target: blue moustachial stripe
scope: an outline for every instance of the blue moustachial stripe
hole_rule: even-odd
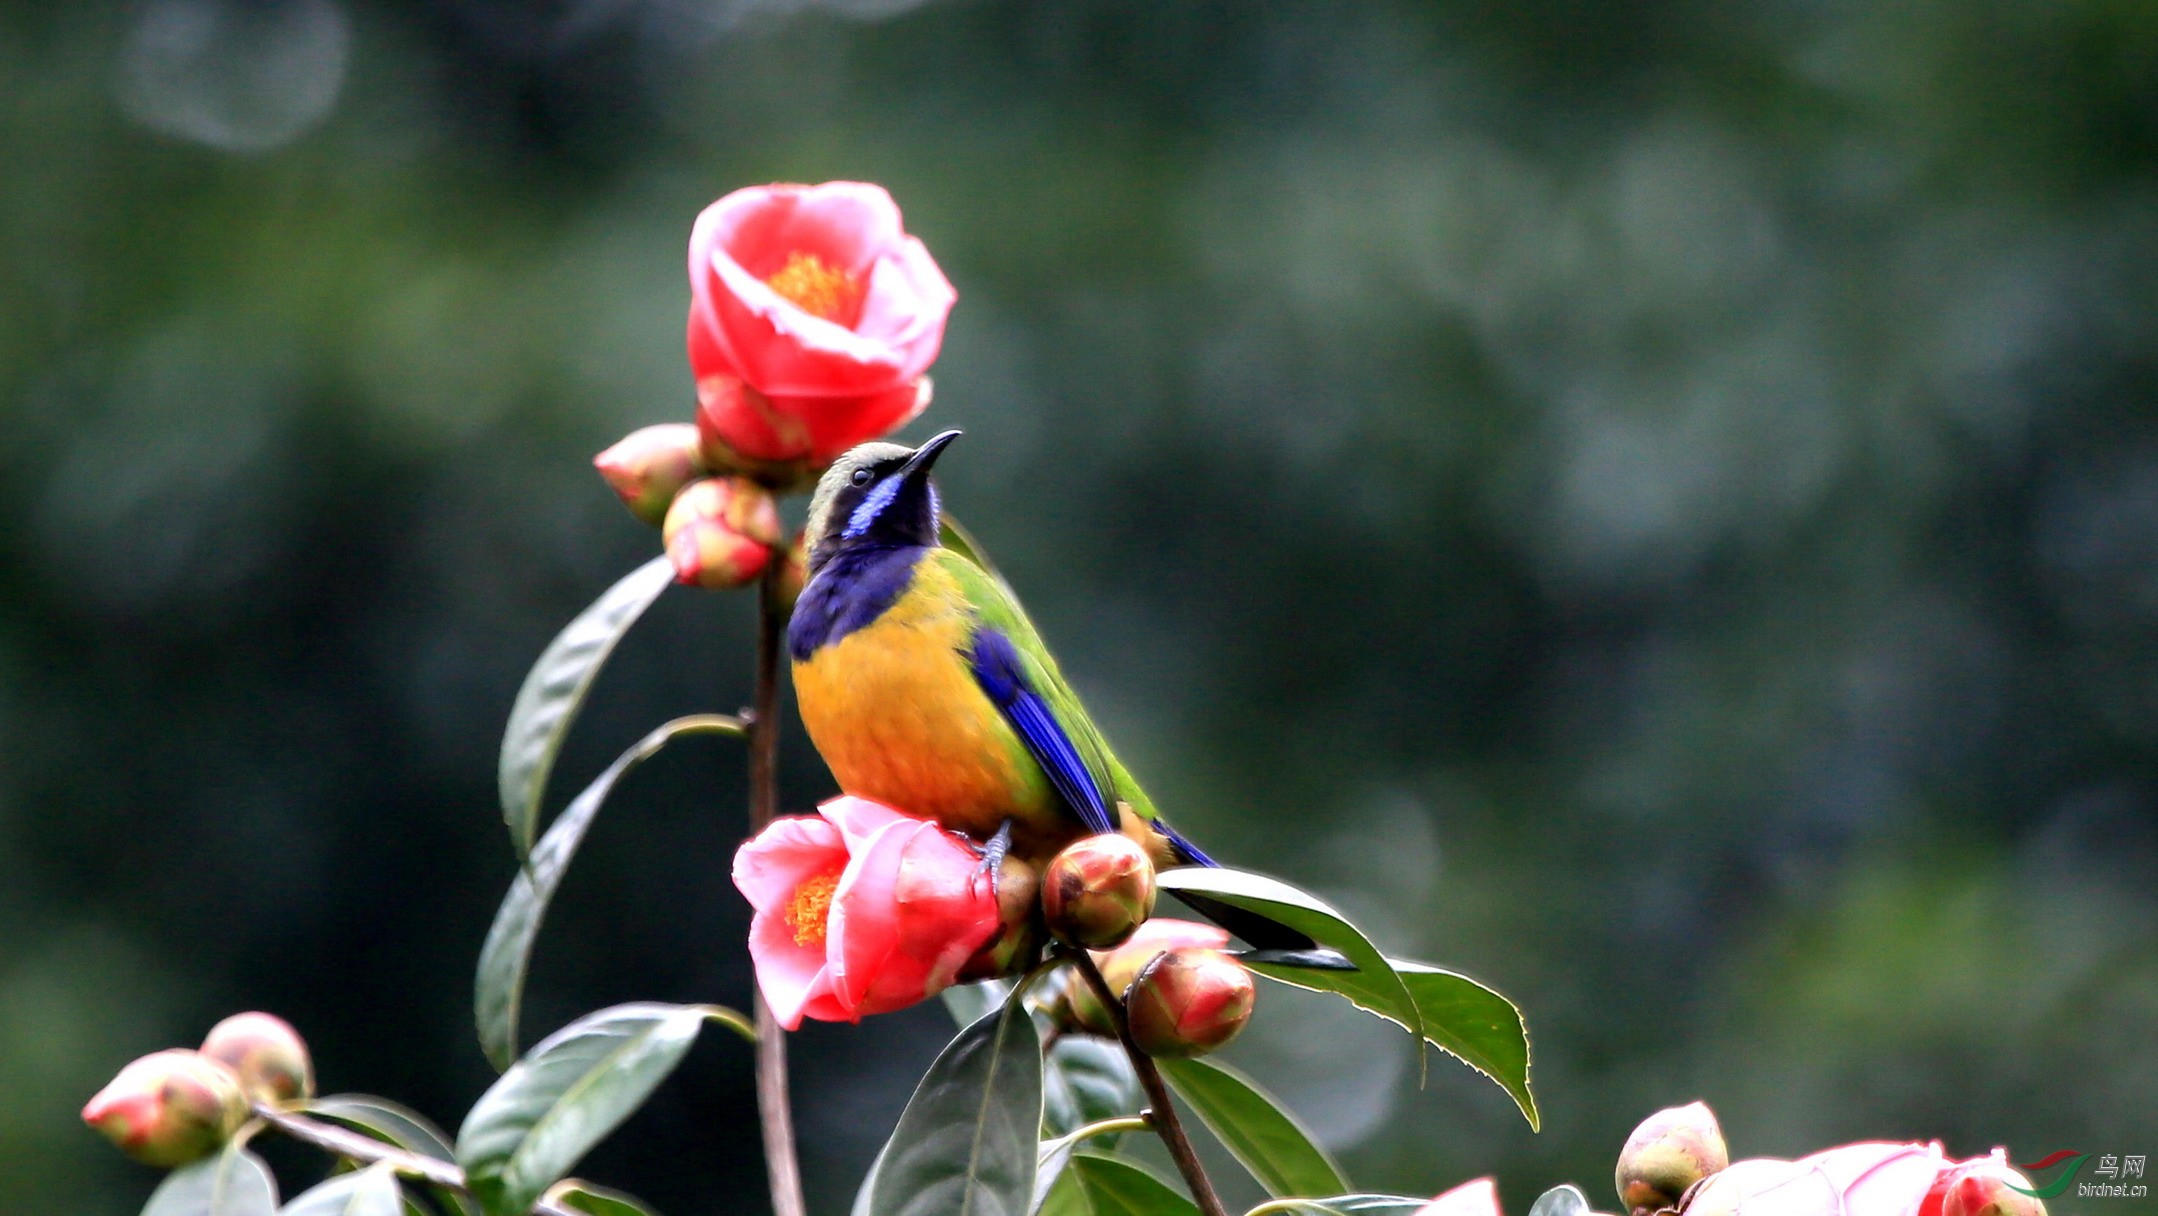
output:
[[[920,546],[865,546],[840,551],[809,581],[795,605],[788,629],[789,650],[793,660],[804,661],[820,649],[874,622],[898,600],[912,580],[916,565],[928,550]]]

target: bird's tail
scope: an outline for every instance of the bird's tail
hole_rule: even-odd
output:
[[[1218,863],[1157,815],[1153,820],[1154,828],[1167,838],[1184,864],[1212,867],[1218,867]]]
[[[1330,948],[1321,946],[1310,936],[1250,909],[1242,908],[1189,892],[1177,891],[1175,897],[1251,946],[1242,956],[1248,961],[1326,970],[1354,970],[1345,956]],[[1219,868],[1218,863],[1157,815],[1152,826],[1167,838],[1184,864]]]

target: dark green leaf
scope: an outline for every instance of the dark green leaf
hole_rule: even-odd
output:
[[[743,734],[744,727],[738,720],[720,715],[696,715],[669,721],[622,754],[563,810],[512,881],[483,946],[475,981],[475,1019],[483,1052],[499,1071],[516,1059],[519,1015],[532,950],[547,908],[598,810],[623,776],[675,738],[687,734]]]
[[[997,979],[975,983],[955,985],[945,989],[941,995],[942,1002],[961,1028],[972,1024],[993,1010],[1000,1008],[1009,997],[1014,985],[1010,980]]]
[[[1339,994],[1363,1008],[1420,1035],[1421,1022],[1414,1000],[1391,964],[1356,927],[1323,900],[1268,876],[1226,868],[1189,867],[1166,871],[1159,876],[1159,888],[1174,894],[1189,892],[1257,914],[1307,936],[1320,945],[1340,952],[1353,966],[1353,970],[1324,969],[1251,961],[1253,971],[1293,986]]]
[[[1036,1204],[1034,1216],[1091,1216],[1091,1210],[1079,1178],[1061,1164],[1052,1181]]]
[[[280,1216],[403,1216],[403,1197],[395,1174],[387,1163],[380,1163],[361,1170],[336,1176],[301,1194],[281,1209]]]
[[[1540,1118],[1529,1084],[1530,1048],[1525,1025],[1517,1008],[1503,996],[1466,977],[1422,964],[1403,960],[1391,961],[1416,1001],[1427,1040],[1495,1081],[1512,1097],[1534,1131],[1540,1127]]]
[[[1200,1059],[1160,1059],[1156,1063],[1171,1087],[1269,1194],[1278,1197],[1313,1197],[1347,1192],[1349,1185],[1339,1168],[1302,1127],[1268,1095],[1249,1080],[1226,1066]]]
[[[520,859],[530,853],[549,775],[559,749],[593,682],[619,640],[674,579],[671,562],[660,556],[622,578],[556,636],[529,672],[515,699],[505,730],[499,759],[498,782],[502,812]]]
[[[497,1080],[470,1111],[459,1133],[455,1152],[483,1209],[493,1216],[517,1216],[571,1169],[583,1155],[637,1109],[686,1054],[711,1010],[707,1007],[642,1003],[617,1006],[586,1016],[545,1039]]]
[[[1582,1191],[1569,1184],[1562,1184],[1547,1191],[1532,1204],[1527,1216],[1592,1216],[1591,1205]]]
[[[1026,1216],[1031,1201],[1042,1112],[1042,1056],[1039,1031],[1021,999],[1013,999],[960,1032],[934,1062],[916,1090],[880,1158],[871,1197],[870,1216]]]
[[[1330,1197],[1315,1201],[1310,1206],[1312,1211],[1342,1216],[1411,1216],[1429,1203],[1430,1199],[1378,1194],[1350,1194]]]
[[[406,1150],[445,1161],[454,1161],[454,1152],[446,1137],[432,1122],[401,1104],[369,1094],[328,1095],[308,1102],[301,1107],[304,1113],[342,1123],[364,1134]],[[440,1203],[458,1216],[468,1216],[476,1210],[466,1196],[438,1187],[433,1192]]]
[[[1135,1113],[1144,1105],[1143,1091],[1122,1046],[1110,1040],[1078,1035],[1064,1035],[1048,1050],[1044,1073],[1044,1135],[1063,1135],[1092,1122]]]
[[[1074,1180],[1086,1206],[1079,1210],[1090,1216],[1199,1216],[1199,1209],[1194,1202],[1149,1171],[1137,1165],[1117,1159],[1082,1153],[1073,1155],[1065,1175]]]
[[[264,1162],[236,1141],[218,1153],[175,1170],[155,1189],[140,1216],[276,1216],[277,1194],[274,1179]]]
[[[593,1216],[653,1216],[651,1209],[632,1196],[577,1180],[568,1180],[552,1188],[548,1197],[561,1206]]]
[[[362,1094],[337,1094],[313,1099],[299,1106],[302,1113],[339,1122],[374,1138],[408,1151],[446,1161],[454,1161],[454,1152],[445,1135],[424,1116],[388,1099]]]
[[[860,1184],[850,1210],[850,1216],[869,1216],[878,1174],[889,1146],[880,1150]]]

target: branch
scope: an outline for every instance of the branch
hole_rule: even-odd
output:
[[[336,1125],[320,1121],[258,1101],[253,1107],[254,1116],[287,1136],[342,1157],[369,1164],[387,1162],[398,1173],[476,1198],[464,1172],[455,1164],[405,1150]],[[581,1216],[576,1212],[543,1199],[530,1210],[533,1216]]]
[[[776,553],[759,584],[759,623],[753,708],[749,716],[749,814],[752,834],[760,831],[774,819],[778,806],[777,770],[780,718],[778,712],[778,668],[782,636],[788,615],[777,602],[785,564]],[[774,1216],[806,1216],[792,1120],[784,1034],[759,990],[754,1003],[756,1037],[757,1097]]]
[[[1111,991],[1089,952],[1077,948],[1067,953],[1115,1023],[1118,1036],[1152,1105],[1145,1113],[1174,1160],[1203,1216],[1229,1216],[1206,1174],[1177,1115],[1168,1090],[1152,1059],[1139,1049],[1131,1035],[1123,1002]]]

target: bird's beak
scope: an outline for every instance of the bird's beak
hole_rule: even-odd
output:
[[[910,481],[925,478],[942,451],[964,432],[957,429],[951,429],[938,434],[922,444],[900,469],[900,476]]]

